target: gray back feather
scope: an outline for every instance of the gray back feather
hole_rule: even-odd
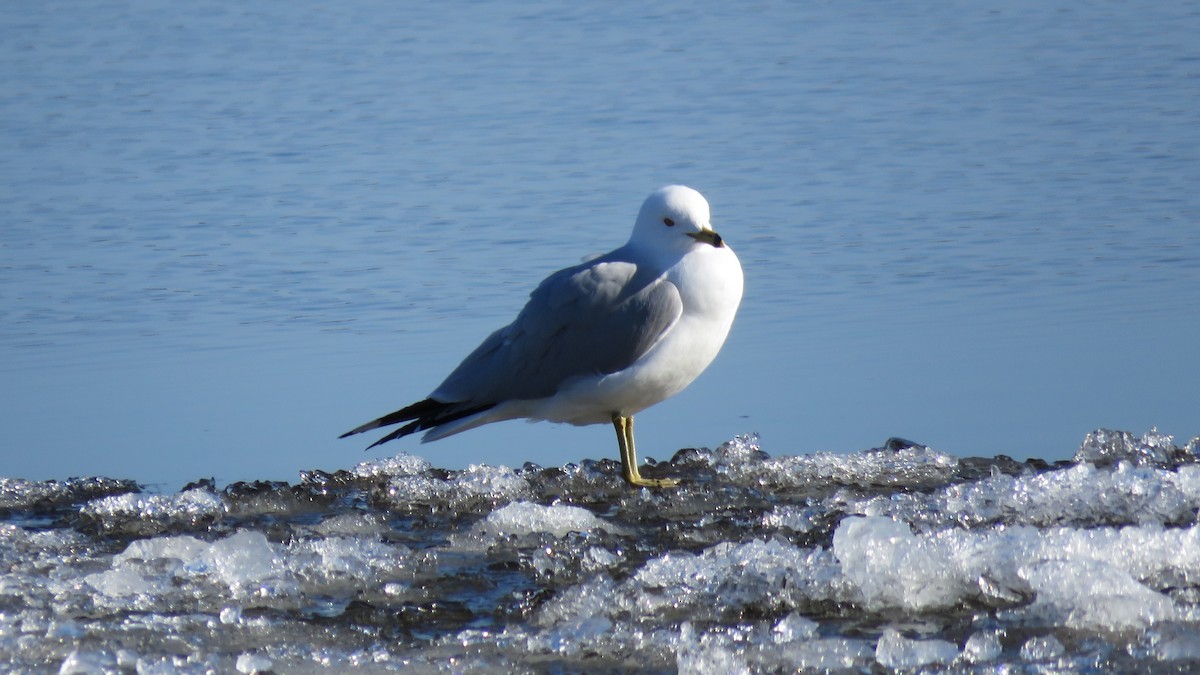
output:
[[[430,396],[438,400],[491,404],[511,399],[530,400],[552,396],[561,385],[575,377],[614,373],[631,365],[660,339],[682,314],[682,301],[674,285],[659,277],[659,272],[627,260],[622,248],[601,258],[553,273],[532,292],[529,301],[513,323],[494,332],[460,364]]]

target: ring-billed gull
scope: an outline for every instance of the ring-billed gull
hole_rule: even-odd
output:
[[[642,478],[637,465],[632,416],[684,389],[712,362],[725,341],[743,293],[743,275],[737,256],[711,226],[709,204],[698,191],[674,184],[655,191],[643,203],[628,242],[612,252],[550,275],[531,293],[529,301],[511,324],[492,333],[425,399],[353,429],[341,437],[403,422],[408,423],[375,442],[371,447],[424,429],[424,443],[493,422],[521,418],[585,425],[611,422],[616,430],[625,480],[633,486],[665,487],[677,484],[676,480]]]

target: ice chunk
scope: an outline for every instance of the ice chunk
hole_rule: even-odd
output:
[[[1165,466],[1172,462],[1179,451],[1173,444],[1173,436],[1159,434],[1157,429],[1152,429],[1139,439],[1129,432],[1100,429],[1088,433],[1074,457],[1074,461],[1080,463],[1086,462],[1100,466],[1110,465],[1124,460],[1136,464],[1149,464]]]
[[[789,644],[781,653],[781,657],[797,672],[839,672],[843,671],[868,672],[870,663],[875,659],[876,653],[873,645],[864,640],[845,638],[809,639]]]
[[[839,579],[837,567],[828,552],[818,549],[804,549],[773,539],[768,541],[752,540],[743,544],[723,543],[707,549],[699,555],[672,552],[648,561],[622,588],[631,606],[644,615],[687,609],[696,616],[723,616],[725,612],[735,613],[750,608],[762,612],[792,609],[806,602],[829,600],[844,601],[850,599]]]
[[[21,571],[48,570],[56,569],[63,561],[86,555],[93,542],[75,530],[59,529],[32,531],[13,524],[0,524],[0,595],[10,594],[18,598],[43,589],[40,583],[32,588],[27,585],[29,580],[21,575]]]
[[[272,660],[261,655],[250,653],[244,653],[239,655],[236,661],[236,668],[238,672],[248,675],[256,673],[262,673],[270,671],[273,665]]]
[[[1127,572],[1103,561],[1088,559],[1039,561],[1022,567],[1020,573],[1037,592],[1036,600],[1028,609],[1031,614],[1044,616],[1054,623],[1077,629],[1115,631],[1144,628],[1154,624],[1180,618],[1180,613],[1170,599],[1138,582]]]
[[[775,507],[770,511],[762,515],[762,525],[769,529],[789,529],[798,533],[806,533],[825,523],[824,510],[814,507],[799,507],[792,505],[780,505]]]
[[[184,593],[190,597],[207,597],[213,613],[220,613],[221,621],[239,622],[241,607],[227,605],[230,597],[245,602],[248,598],[291,606],[298,602],[309,602],[312,610],[341,612],[351,597],[368,597],[374,593],[385,593],[384,586],[411,572],[405,570],[411,551],[405,546],[382,541],[375,537],[330,537],[296,540],[285,545],[273,543],[257,530],[238,530],[229,536],[210,543],[190,536],[164,536],[135,541],[112,557],[112,569],[86,576],[85,582],[110,597],[145,595],[169,605],[174,594]],[[335,598],[323,606],[318,598]],[[211,584],[219,589],[214,596]]]
[[[393,477],[388,481],[388,497],[398,506],[430,505],[457,509],[468,508],[476,504],[496,504],[531,498],[532,490],[528,481],[506,466],[470,465],[466,470],[454,473],[445,479],[430,475],[417,475]]]
[[[327,536],[381,536],[387,533],[388,529],[379,514],[346,513],[327,518],[311,528],[318,535]]]
[[[361,592],[381,581],[392,580],[404,567],[411,554],[410,548],[402,545],[383,542],[374,537],[331,537],[315,540],[294,542],[283,548],[287,571],[305,580],[306,584],[324,587],[325,592],[350,584],[350,588]]]
[[[974,633],[969,637],[963,649],[963,657],[967,662],[975,664],[993,661],[999,658],[1003,651],[1000,631],[994,630],[986,630]]]
[[[113,558],[113,566],[167,559],[177,559],[181,564],[177,574],[180,579],[205,578],[237,592],[245,592],[270,580],[280,578],[284,573],[281,548],[267,540],[261,532],[250,530],[241,530],[210,544],[188,536],[162,537],[132,542],[124,551]]]
[[[107,651],[82,651],[75,649],[65,658],[59,668],[60,675],[88,675],[113,671],[117,665],[115,656]]]
[[[1183,618],[1168,596],[1147,586],[1142,580],[1192,578],[1200,574],[1200,528],[1164,530],[1156,526],[1076,530],[1063,527],[1042,532],[1029,527],[980,532],[949,530],[917,536],[905,524],[882,518],[847,518],[834,534],[834,550],[845,574],[861,593],[865,607],[876,610],[895,608],[926,610],[954,606],[975,598],[1003,605],[1021,601],[1021,597],[1037,597],[1026,609],[1028,615],[1075,628],[1097,631],[1120,631]]]
[[[110,516],[134,516],[144,518],[173,518],[183,516],[208,515],[219,512],[223,505],[220,497],[206,490],[197,489],[170,495],[145,494],[135,493],[110,496],[92,501],[83,507],[82,513],[99,517]]]
[[[131,534],[155,534],[173,527],[185,527],[214,521],[224,514],[224,503],[218,495],[203,489],[195,489],[171,495],[131,493],[111,496],[91,501],[81,508],[80,515],[96,522],[103,530],[127,532]]]
[[[163,559],[176,559],[185,563],[190,562],[209,549],[210,544],[189,535],[179,535],[150,538],[139,540],[130,543],[125,550],[115,555],[113,559],[114,566],[134,560],[149,561]]]
[[[715,640],[711,640],[709,635],[697,637],[691,624],[686,622],[681,627],[676,665],[680,675],[704,675],[719,673],[732,675],[749,674],[750,670],[744,658],[740,657],[735,651]]]
[[[1190,519],[1200,501],[1200,491],[1183,491],[1177,481],[1179,473],[1122,462],[1115,467],[1106,469],[1084,464],[1022,481],[1024,490],[1018,490],[1012,503],[1014,519],[1035,524],[1177,523]]]
[[[118,597],[161,592],[161,586],[134,569],[123,568],[109,570],[85,576],[84,581],[93,588],[101,593],[110,596]]]
[[[234,590],[256,586],[270,580],[279,578],[283,573],[280,547],[268,541],[265,535],[258,531],[242,530],[214,543],[199,557],[199,569],[204,571],[211,577]]]
[[[45,632],[45,637],[53,639],[60,639],[77,640],[84,635],[84,629],[77,621],[69,619],[55,620],[49,622]]]
[[[574,585],[564,589],[540,607],[534,617],[534,624],[542,626],[559,626],[579,623],[598,616],[603,617],[620,612],[629,601],[618,590],[617,583],[608,575],[598,575],[585,582]]]
[[[670,463],[681,467],[694,466],[703,466],[715,468],[718,473],[727,473],[731,467],[760,462],[770,457],[760,447],[758,434],[740,435],[715,449],[701,448],[690,448],[678,451],[672,458]]]
[[[835,532],[833,542],[834,552],[846,577],[860,589],[868,608],[899,607],[922,610],[958,605],[964,596],[972,595],[977,586],[962,578],[956,561],[958,557],[952,543],[933,537],[918,538],[907,525],[887,518],[868,517],[864,518],[846,518]]]
[[[922,446],[911,446],[898,449],[875,449],[851,454],[817,453],[807,455],[773,458],[760,461],[731,464],[727,469],[728,475],[738,481],[785,487],[811,487],[827,489],[832,485],[876,486],[897,485],[917,486],[941,484],[954,473],[959,464],[956,458]]]
[[[541,532],[545,532],[558,537],[564,536],[570,532],[586,532],[607,527],[604,521],[598,518],[589,511],[580,507],[561,505],[545,506],[530,502],[514,502],[494,511],[483,521],[476,526],[477,531],[492,536],[519,535]]]
[[[494,500],[513,500],[530,494],[530,484],[510,468],[503,466],[494,467],[483,465],[470,465],[466,470],[455,475],[453,481],[456,489],[470,496],[478,496]]]
[[[179,673],[216,673],[229,671],[229,663],[213,653],[193,653],[186,656],[177,655],[159,656],[143,656],[137,659],[136,668],[137,675],[175,675]]]
[[[236,624],[240,622],[242,618],[242,608],[235,606],[228,606],[221,609],[219,616],[220,622],[224,624]]]
[[[1065,652],[1065,647],[1059,640],[1052,635],[1031,637],[1020,648],[1020,657],[1026,661],[1046,661],[1060,658]]]
[[[1148,644],[1147,653],[1154,658],[1164,661],[1200,661],[1200,632],[1194,622],[1171,624],[1157,627],[1146,634],[1145,640]]]
[[[1200,436],[1195,436],[1182,449],[1182,456],[1181,461],[1191,461],[1193,462],[1200,458]]]
[[[815,637],[819,627],[817,623],[797,613],[791,613],[778,621],[773,628],[773,639],[778,642],[791,642],[803,639],[809,639]]]
[[[118,648],[116,652],[116,658],[117,666],[127,671],[136,670],[138,659],[138,653],[132,650],[125,648]]]
[[[948,664],[958,657],[959,651],[955,644],[947,641],[934,639],[922,640],[906,638],[894,629],[887,629],[877,643],[876,654],[877,661],[886,667],[898,669],[916,668],[933,664]]]
[[[63,481],[31,481],[20,479],[0,477],[0,513],[7,511],[24,511],[41,514],[52,513],[79,503],[109,495],[114,495],[139,491],[138,485],[132,481],[97,477],[73,478]]]
[[[932,494],[900,494],[848,501],[844,508],[849,512],[872,516],[891,516],[923,529],[934,529],[957,524],[971,527],[996,522],[1042,525],[1072,524],[1093,525],[1136,523],[1158,523],[1171,524],[1191,522],[1200,502],[1200,467],[1192,465],[1170,470],[1121,462],[1117,465],[1103,468],[1086,463],[1055,471],[1017,476],[999,473],[978,481],[947,486]]]
[[[602,644],[612,639],[615,627],[614,622],[603,616],[589,616],[555,626],[545,637],[547,646],[554,652],[562,654],[577,654],[589,646]]]
[[[360,463],[353,468],[352,473],[361,478],[368,478],[398,476],[413,476],[422,474],[433,468],[431,463],[421,457],[405,453],[401,453],[389,458],[373,460]]]

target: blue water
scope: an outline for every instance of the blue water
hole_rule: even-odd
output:
[[[686,183],[707,194],[716,227],[740,254],[747,277],[745,304],[721,357],[688,391],[638,417],[639,450],[659,459],[756,430],[771,455],[858,450],[898,434],[957,455],[1069,458],[1087,431],[1102,426],[1200,436],[1194,391],[1200,368],[1200,42],[1198,3],[823,3],[599,5],[518,4],[74,2],[0,4],[0,475],[37,479],[99,474],[177,487],[196,477],[295,480],[298,469],[347,467],[364,459],[359,439],[337,441],[339,432],[426,395],[488,332],[509,320],[545,274],[623,243],[643,196],[665,183]],[[508,422],[421,447],[410,439],[365,457],[409,449],[442,466],[548,464],[616,455],[612,430]]]

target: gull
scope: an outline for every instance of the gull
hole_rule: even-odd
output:
[[[677,480],[642,478],[637,463],[633,427],[633,415],[682,391],[713,361],[727,337],[743,293],[743,274],[737,256],[710,224],[710,207],[699,191],[672,184],[655,191],[643,202],[628,242],[609,253],[549,275],[531,294],[527,304],[512,323],[493,332],[425,399],[357,427],[340,438],[407,421],[368,448],[423,430],[422,442],[433,441],[489,423],[517,418],[581,425],[611,423],[616,431],[625,482],[638,487],[672,487]]]

